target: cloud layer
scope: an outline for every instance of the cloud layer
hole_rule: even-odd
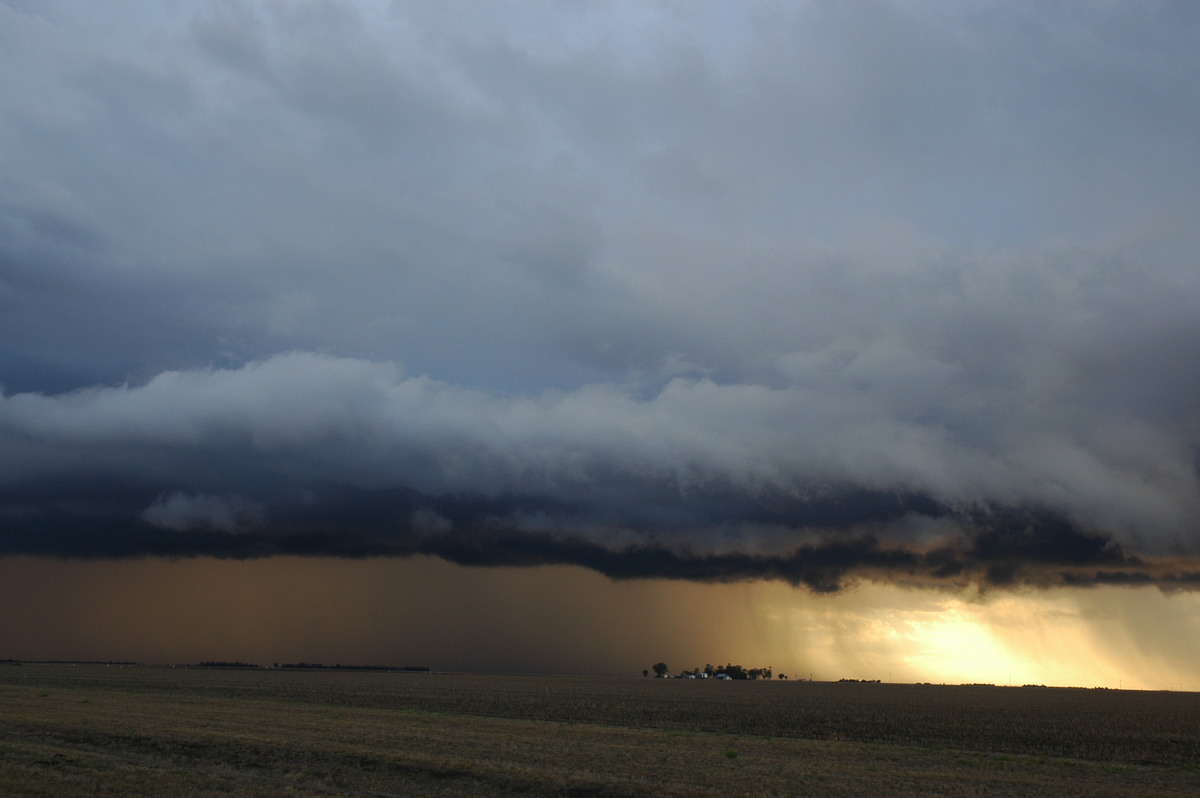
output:
[[[76,556],[433,553],[461,563],[580,563],[616,577],[777,578],[827,591],[854,575],[927,583],[1191,583],[1199,539],[1200,345],[1200,185],[1197,14],[1189,4],[1053,8],[1034,3],[829,6],[605,4],[592,7],[229,2],[94,13],[56,2],[0,2],[0,294],[0,550]]]
[[[62,395],[18,394],[0,399],[0,440],[8,454],[3,478],[8,552],[93,556],[209,554],[241,557],[296,553],[360,556],[430,554],[473,565],[580,564],[617,578],[780,579],[822,590],[836,589],[847,574],[925,583],[1118,582],[1188,585],[1196,575],[1145,562],[1126,549],[1152,555],[1188,554],[1185,517],[1194,498],[1184,463],[1114,457],[1056,440],[1051,429],[1024,430],[1018,439],[1045,458],[1023,457],[1020,449],[991,451],[990,441],[951,436],[942,426],[812,401],[811,390],[675,378],[650,398],[608,384],[524,397],[500,397],[419,377],[404,377],[392,364],[293,352],[236,369],[167,372],[138,387],[93,388]],[[1167,457],[1152,437],[1141,447]]]

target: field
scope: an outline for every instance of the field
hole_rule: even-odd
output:
[[[1068,689],[777,682],[725,682],[631,678],[532,677],[315,671],[28,665],[0,665],[0,795],[532,795],[1058,795],[1200,795],[1200,698],[1199,694]]]

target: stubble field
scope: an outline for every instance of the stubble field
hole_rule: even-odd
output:
[[[43,665],[0,665],[0,795],[597,795],[1200,795],[1200,694],[1134,691],[784,682],[726,682],[629,678],[531,677],[356,672]]]

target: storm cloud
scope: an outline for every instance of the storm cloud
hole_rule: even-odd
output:
[[[536,4],[228,3],[89,10],[54,2],[0,2],[0,553],[71,557],[332,555],[350,557],[432,555],[469,566],[580,564],[617,579],[780,580],[825,593],[860,577],[920,586],[1197,585],[1200,415],[1200,96],[1197,12],[1187,3],[1046,7],[1039,3],[806,5]]]

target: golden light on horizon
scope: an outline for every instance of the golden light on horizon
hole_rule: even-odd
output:
[[[1200,688],[1200,594],[1124,588],[954,594],[865,582],[836,595],[818,596],[777,583],[708,584],[654,580],[614,581],[582,568],[464,568],[434,559],[325,560],[321,559],[65,561],[29,558],[0,558],[0,604],[7,612],[0,630],[0,658],[129,660],[168,663],[222,660],[431,665],[440,669],[633,674],[662,659],[675,671],[730,662],[823,681],[850,678],[903,682],[1033,684],[1189,690]]]
[[[1136,689],[1197,689],[1200,618],[1200,596],[1190,593],[1164,594],[1151,588],[1035,591],[979,595],[972,591],[956,594],[909,590],[891,585],[866,583],[833,597],[814,597],[769,587],[773,595],[763,600],[764,614],[790,642],[789,658],[807,665],[816,679],[860,678],[910,682],[1068,685]]]

